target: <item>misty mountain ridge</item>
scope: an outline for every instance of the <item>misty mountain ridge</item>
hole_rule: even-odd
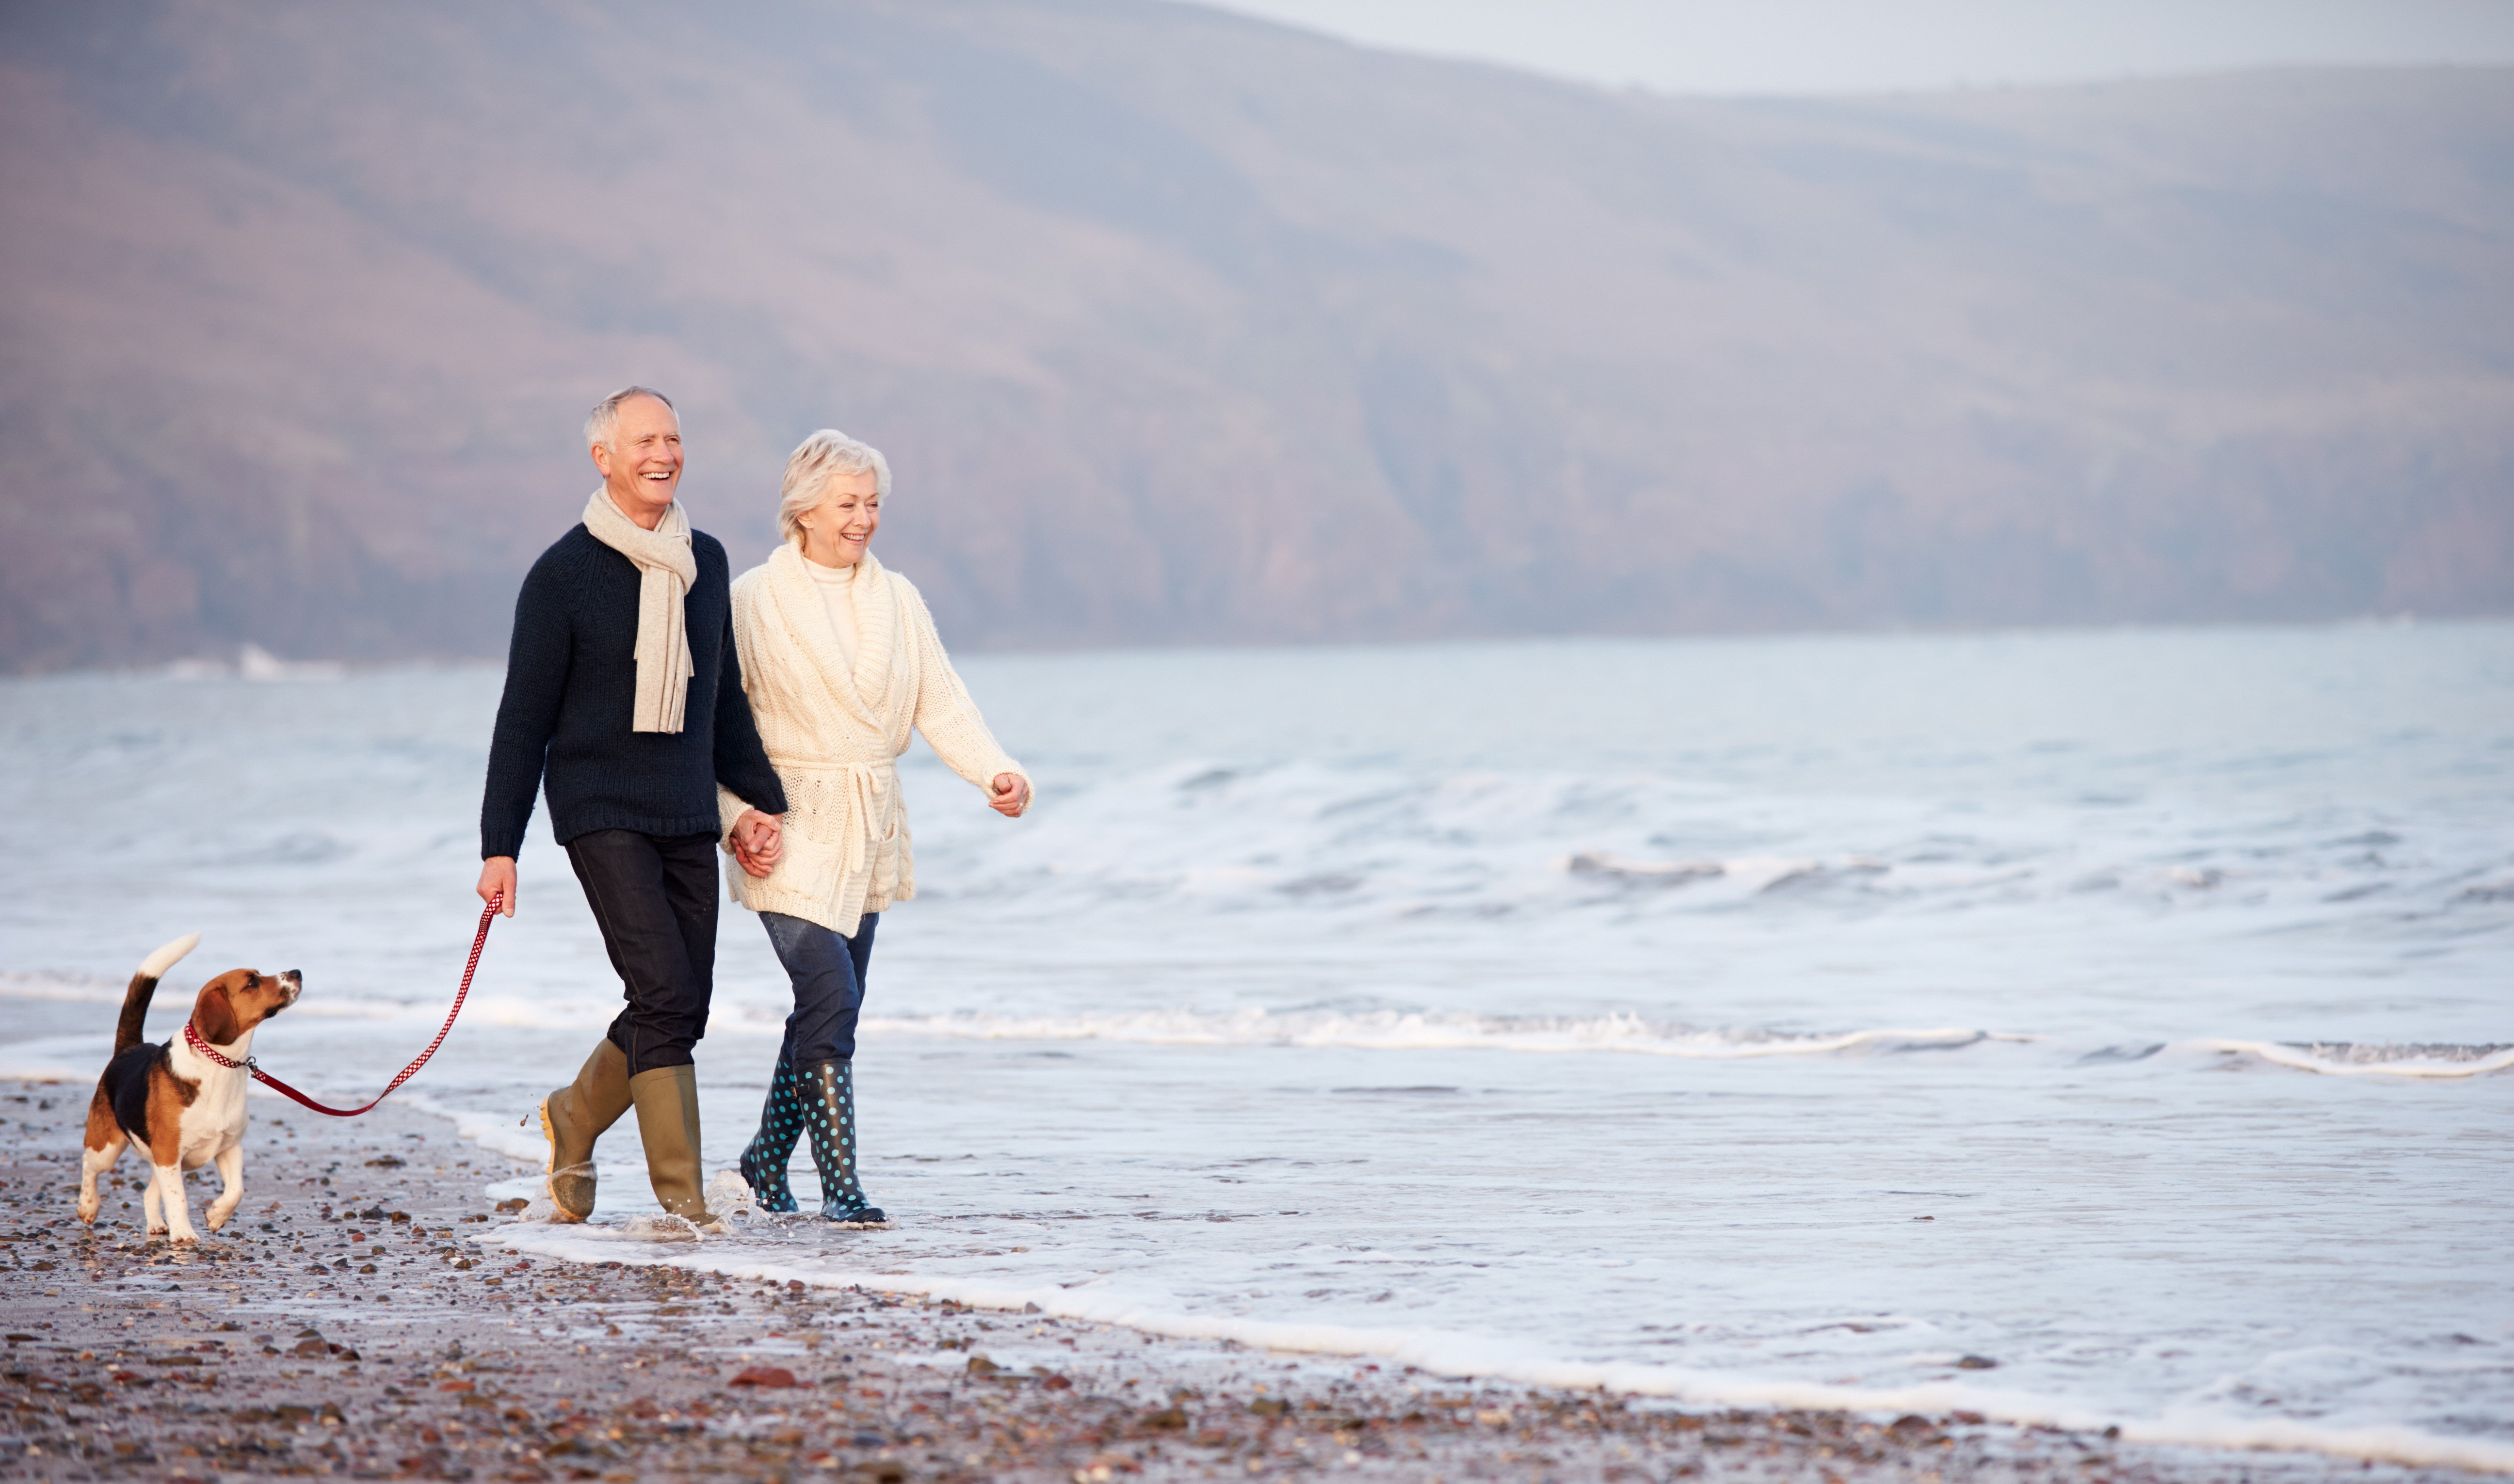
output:
[[[0,662],[19,669],[150,662],[253,644],[295,659],[498,654],[522,568],[571,522],[595,479],[576,439],[586,404],[630,380],[671,391],[689,434],[688,506],[745,567],[768,549],[783,456],[811,428],[834,424],[883,447],[898,476],[878,549],[920,584],[954,643],[1030,646],[2504,613],[2514,587],[2514,70],[2319,70],[1839,101],[1662,100],[1370,51],[1249,20],[1143,0],[817,6],[792,0],[702,14],[647,3],[344,11],[309,5],[112,3],[0,14],[9,198],[3,425],[19,458],[0,502]]]

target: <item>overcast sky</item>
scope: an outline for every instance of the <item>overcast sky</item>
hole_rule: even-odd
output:
[[[2083,80],[2287,64],[2514,63],[2514,0],[1222,0],[1221,7],[1381,47],[1487,60],[1603,84],[1709,94],[1870,92]]]

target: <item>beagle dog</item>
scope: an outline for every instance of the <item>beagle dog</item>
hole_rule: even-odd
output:
[[[154,1169],[142,1200],[147,1232],[186,1243],[198,1239],[189,1219],[182,1173],[215,1161],[223,1188],[204,1213],[211,1231],[221,1229],[242,1198],[242,1148],[245,1126],[246,1061],[256,1027],[297,1001],[303,986],[297,970],[271,977],[246,968],[229,971],[201,987],[182,1034],[157,1046],[141,1044],[145,1018],[159,979],[198,943],[197,933],[162,945],[146,957],[128,985],[115,1035],[114,1052],[90,1104],[77,1216],[92,1226],[101,1206],[97,1179],[112,1168],[126,1143],[135,1143]],[[216,1060],[196,1048],[204,1042]]]

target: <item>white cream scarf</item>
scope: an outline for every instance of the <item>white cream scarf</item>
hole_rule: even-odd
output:
[[[675,501],[653,532],[642,529],[622,512],[604,488],[591,495],[582,519],[590,536],[629,559],[639,570],[641,582],[634,650],[636,683],[631,725],[634,732],[678,733],[683,730],[686,702],[694,668],[685,626],[685,598],[697,576],[688,517]]]

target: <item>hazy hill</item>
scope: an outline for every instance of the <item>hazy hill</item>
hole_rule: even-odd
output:
[[[1411,60],[1150,0],[863,5],[83,3],[0,8],[0,667],[163,659],[251,640],[289,656],[497,652],[515,577],[592,487],[575,432],[586,402],[631,378],[674,392],[692,440],[689,504],[745,564],[764,551],[783,453],[823,423],[876,440],[900,472],[882,552],[920,582],[956,641],[1018,644],[2503,612],[2514,600],[2514,71],[2310,72],[1834,102],[1679,101],[1601,93],[1471,65]]]

